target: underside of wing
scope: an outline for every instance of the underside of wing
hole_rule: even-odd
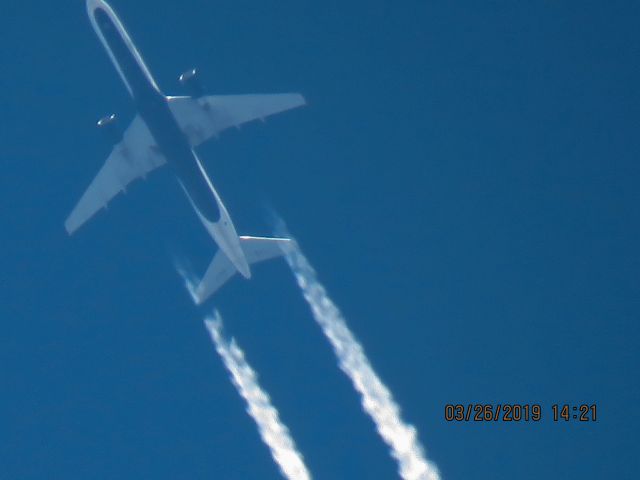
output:
[[[121,142],[116,145],[100,170],[80,199],[65,222],[65,228],[70,235],[102,208],[107,206],[109,201],[128,186],[135,179],[143,177],[156,168],[167,162],[159,150],[154,139],[145,123],[140,117],[136,117],[124,134]]]
[[[249,121],[260,119],[291,109],[305,105],[305,98],[299,93],[284,93],[282,94],[254,94],[232,95],[215,95],[196,98],[190,97],[168,97],[170,108],[182,130],[187,136],[192,146],[196,146],[211,138],[216,136],[222,131],[231,127],[237,127]]]

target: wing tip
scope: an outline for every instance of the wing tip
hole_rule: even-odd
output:
[[[70,219],[67,219],[64,223],[64,225],[66,232],[68,236],[72,236],[75,231],[77,230],[78,226],[73,224]]]
[[[201,282],[194,291],[190,292],[193,301],[196,306],[202,306],[206,301],[212,297],[214,293],[218,290],[219,287],[209,291],[207,291],[207,286],[205,282]]]

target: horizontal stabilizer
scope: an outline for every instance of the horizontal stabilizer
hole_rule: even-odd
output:
[[[197,303],[201,304],[230,279],[237,271],[237,270],[227,256],[219,249],[204,275],[196,290],[195,294]],[[262,237],[240,236],[240,243],[248,264],[253,264],[283,255],[287,247],[292,241],[287,238],[272,238]]]

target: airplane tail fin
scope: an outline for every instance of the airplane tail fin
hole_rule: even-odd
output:
[[[207,269],[195,292],[196,302],[201,304],[228,281],[237,271],[232,263],[222,250],[218,250],[211,263]],[[240,243],[248,263],[253,264],[283,255],[287,247],[292,241],[287,238],[275,238],[244,236],[240,236]]]

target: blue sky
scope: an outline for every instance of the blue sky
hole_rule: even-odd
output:
[[[637,471],[639,296],[638,290],[640,107],[637,20],[640,8],[636,2],[389,2],[111,1],[165,93],[180,94],[177,75],[196,65],[211,93],[301,91],[309,107],[225,134],[199,151],[241,234],[269,234],[264,212],[271,206],[283,216],[411,423],[445,478],[634,478]],[[397,479],[396,467],[312,318],[284,261],[260,265],[251,283],[236,279],[202,310],[194,307],[172,265],[175,255],[188,258],[197,272],[203,271],[216,250],[169,171],[154,172],[69,239],[62,223],[111,148],[93,126],[99,117],[116,111],[126,126],[136,112],[90,25],[83,1],[0,4],[2,17],[0,162],[2,292],[0,299],[0,478],[280,479],[201,322],[215,304],[223,315],[227,333],[236,337],[290,430],[315,478]],[[445,423],[445,403],[541,403],[546,418],[535,424]],[[554,423],[550,417],[552,403],[597,403],[598,423]]]

